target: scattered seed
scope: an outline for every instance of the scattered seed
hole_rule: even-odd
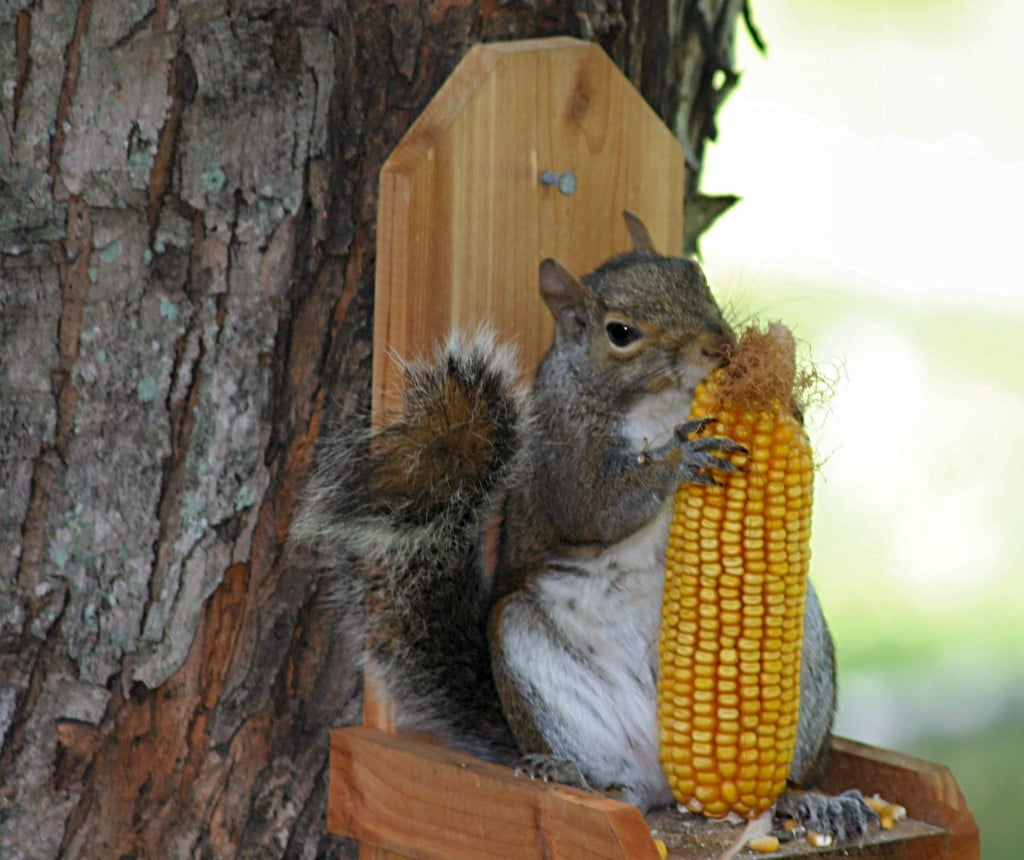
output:
[[[779,839],[773,835],[767,835],[751,840],[748,844],[748,848],[759,853],[771,853],[777,851],[780,845]]]
[[[831,834],[817,832],[815,831],[808,831],[806,838],[809,843],[814,847],[822,848],[832,846],[833,838]]]

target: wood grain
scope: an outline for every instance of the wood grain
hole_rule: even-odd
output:
[[[332,790],[328,806],[328,830],[411,857],[445,860],[458,857],[493,858],[598,858],[629,857],[638,860],[656,860],[657,854],[644,818],[635,807],[559,785],[544,785],[516,777],[511,770],[470,758],[406,734],[382,732],[362,727],[332,732],[330,769]]]
[[[471,49],[389,158],[381,171],[376,292],[373,410],[378,424],[395,408],[397,374],[393,357],[424,355],[454,325],[471,329],[485,322],[519,347],[524,366],[531,372],[550,343],[553,324],[537,290],[537,265],[550,255],[581,275],[630,245],[621,214],[626,208],[643,218],[662,252],[681,253],[684,158],[679,142],[598,46],[566,38],[475,46]],[[575,172],[579,189],[569,197],[538,180],[544,170]]]

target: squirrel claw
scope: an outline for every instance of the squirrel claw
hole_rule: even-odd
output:
[[[515,771],[516,776],[527,776],[531,779],[538,779],[545,782],[556,782],[568,785],[588,791],[595,791],[586,779],[578,763],[572,760],[564,759],[548,754],[527,754],[520,758],[516,764]]]
[[[730,439],[722,437],[713,437],[698,440],[695,444],[699,446],[699,450],[712,450],[727,454],[749,454],[749,449],[745,446]]]
[[[717,419],[706,417],[704,418],[690,420],[676,427],[675,432],[676,436],[682,441],[690,441],[691,437],[696,436],[703,432],[707,427],[716,422]]]
[[[683,453],[684,470],[682,479],[689,483],[718,486],[722,483],[707,472],[738,473],[746,470],[725,458],[728,454],[748,454],[748,448],[730,439],[722,437],[693,437],[715,422],[715,418],[703,418],[686,422],[676,427],[675,434],[681,445]]]
[[[740,453],[744,454],[749,453],[746,447],[730,439],[723,437],[702,437],[698,435],[713,424],[717,423],[717,419],[708,417],[689,421],[675,427],[675,435],[679,441],[690,446],[695,451],[716,451],[727,454]]]
[[[722,486],[721,482],[712,476],[700,471],[687,472],[685,479],[685,483],[709,486]]]
[[[730,461],[720,457],[700,451],[695,451],[688,459],[688,465],[694,468],[707,469],[728,473],[737,473],[745,471],[742,467],[738,466]]]

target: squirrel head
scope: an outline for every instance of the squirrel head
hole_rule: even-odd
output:
[[[623,214],[633,243],[633,250],[613,257],[591,273],[579,279],[553,259],[545,259],[540,266],[540,292],[556,320],[555,349],[563,355],[583,384],[591,383],[609,395],[656,394],[670,388],[692,390],[705,375],[722,363],[737,340],[711,293],[701,267],[692,259],[663,256],[654,250],[649,234],[640,219],[628,212]]]

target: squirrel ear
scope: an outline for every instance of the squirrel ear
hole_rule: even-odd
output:
[[[546,258],[540,263],[539,274],[540,292],[545,302],[555,317],[558,329],[563,332],[575,341],[579,342],[586,328],[584,309],[584,297],[587,289],[582,282],[553,258]]]
[[[649,232],[643,222],[635,215],[628,211],[624,211],[623,216],[632,241],[634,251],[646,251],[654,253],[655,251]]]

